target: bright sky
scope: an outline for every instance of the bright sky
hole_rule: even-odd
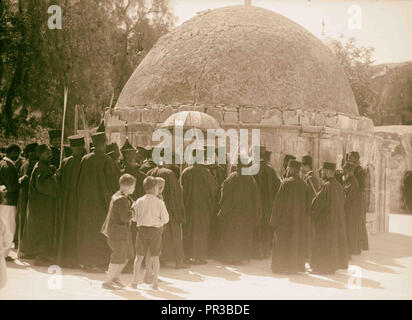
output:
[[[304,27],[318,37],[322,35],[322,20],[325,20],[325,36],[336,38],[342,33],[348,36],[356,36],[359,44],[365,46],[371,46],[375,48],[373,56],[376,64],[412,60],[412,1],[380,0],[337,1],[333,0],[252,0],[252,5],[269,9],[285,16]],[[172,5],[179,24],[196,15],[196,12],[220,7],[243,4],[245,0],[171,0]]]

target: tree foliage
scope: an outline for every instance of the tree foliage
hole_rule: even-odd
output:
[[[68,112],[65,125],[69,134],[73,129],[74,105],[83,105],[89,126],[97,124],[104,109],[108,107],[113,96],[115,102],[123,86],[133,71],[160,36],[166,33],[174,24],[176,19],[171,11],[169,0],[31,0],[2,0],[0,7],[0,135],[19,137],[34,135],[41,128],[61,128],[64,86],[68,86]],[[47,11],[50,5],[59,5],[62,10],[62,29],[49,29],[47,22],[51,15]]]
[[[353,37],[346,38],[342,35],[337,39],[329,38],[328,42],[330,47],[334,52],[338,60],[342,66],[351,86],[353,92],[359,109],[360,115],[373,118],[374,116],[372,109],[373,104],[376,98],[376,94],[373,89],[372,80],[373,71],[371,67],[374,61],[372,59],[372,54],[375,48],[369,47],[359,46],[355,38]]]

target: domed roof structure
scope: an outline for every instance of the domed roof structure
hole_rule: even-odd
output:
[[[189,20],[162,37],[151,50],[133,73],[123,89],[116,104],[116,109],[137,105],[164,104],[222,104],[227,105],[275,107],[291,109],[334,111],[351,115],[359,115],[353,93],[341,67],[332,52],[318,39],[302,27],[288,19],[269,10],[251,6],[232,6],[206,11]]]

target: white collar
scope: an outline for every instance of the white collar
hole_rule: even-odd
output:
[[[9,162],[15,166],[15,162],[6,156],[2,159],[4,160],[8,162]]]

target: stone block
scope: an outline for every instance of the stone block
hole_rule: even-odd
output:
[[[212,107],[207,107],[206,112],[208,114],[214,118],[220,123],[223,121],[223,110],[221,107],[217,107],[211,106]]]
[[[300,111],[298,112],[299,120],[299,124],[303,126],[310,126],[314,124],[315,120],[315,115],[313,112],[307,111]]]
[[[199,106],[194,106],[194,111],[202,112],[204,113],[206,108],[205,107],[204,105],[197,105]]]
[[[282,114],[283,119],[283,123],[286,125],[299,125],[299,116],[297,115],[297,111],[283,111],[283,116]]]
[[[264,112],[263,118],[261,122],[264,124],[269,124],[275,126],[280,126],[283,124],[282,117],[282,112],[276,109],[269,109]]]
[[[324,126],[325,124],[325,115],[323,113],[317,112],[316,114],[315,112],[314,119],[314,125],[317,126]]]
[[[173,114],[174,114],[174,110],[171,106],[167,106],[165,107],[159,111],[159,122],[163,123],[163,122]]]
[[[123,120],[125,120],[129,123],[137,123],[141,122],[141,113],[142,115],[141,109],[133,108],[131,108],[127,110],[126,119]]]
[[[357,129],[359,131],[365,132],[368,133],[373,133],[374,131],[374,125],[372,120],[366,117],[360,117],[357,124],[358,124]]]
[[[125,125],[125,121],[121,120],[120,121],[119,114],[112,114],[114,115],[110,115],[106,118],[105,122],[107,127],[114,126],[123,126]]]
[[[228,111],[224,112],[224,122],[227,123],[237,123],[238,121],[238,112],[232,111]]]
[[[257,108],[240,108],[240,120],[245,123],[260,123],[263,116],[263,113],[261,109]]]
[[[225,109],[224,110],[224,111],[228,111],[237,112],[238,111],[238,107],[231,105],[226,106],[224,105],[216,105],[216,107],[221,108]]]
[[[157,122],[158,114],[157,116],[158,111],[157,113],[151,109],[145,108],[143,109],[142,110],[142,120],[140,120],[144,123],[153,123]]]
[[[337,114],[337,127],[341,129],[347,130],[354,131],[357,129],[357,120],[348,116],[339,114],[338,116]]]
[[[325,125],[332,128],[339,128],[339,116],[337,115],[332,115],[330,116],[326,116],[325,119]]]
[[[196,108],[192,105],[182,105],[178,107],[178,111],[194,111],[195,109]]]

